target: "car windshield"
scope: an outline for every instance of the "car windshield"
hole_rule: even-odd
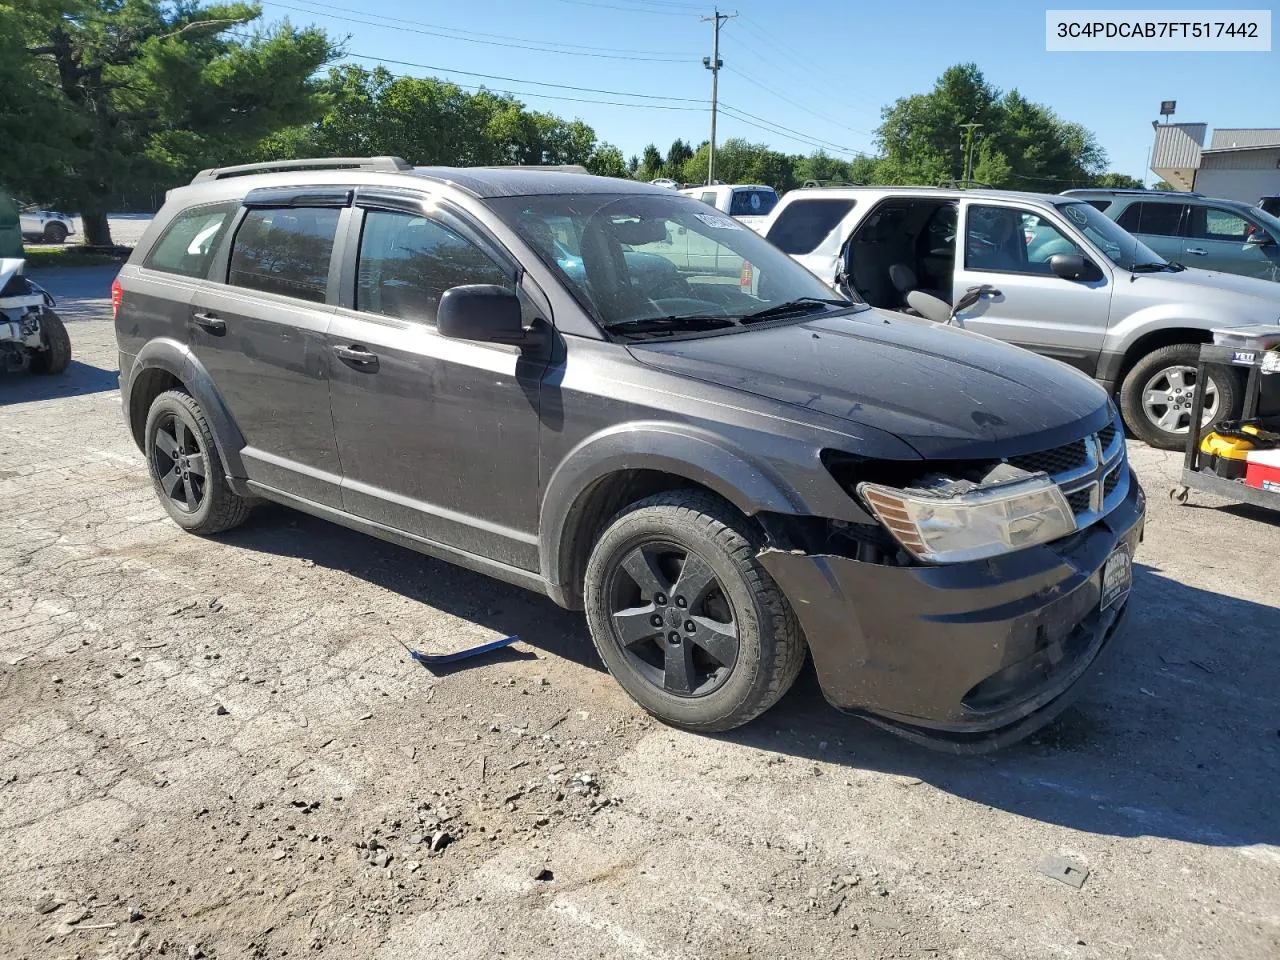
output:
[[[788,318],[832,310],[863,308],[846,300],[753,231],[695,199],[675,194],[581,194],[502,198],[489,201],[491,208],[538,252],[601,327],[620,333],[739,328],[756,321]]]
[[[1059,211],[1097,247],[1105,256],[1122,269],[1131,270],[1140,265],[1153,265],[1164,266],[1167,262],[1159,255],[1088,203],[1076,201],[1055,204]]]

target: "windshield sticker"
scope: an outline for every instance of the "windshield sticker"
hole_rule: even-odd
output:
[[[1064,208],[1064,211],[1071,220],[1079,226],[1083,227],[1087,225],[1088,221],[1087,213],[1081,207],[1081,205],[1069,205]]]
[[[732,219],[728,217],[711,214],[706,214],[698,213],[693,215],[708,226],[716,229],[737,230],[742,229],[741,225]]]

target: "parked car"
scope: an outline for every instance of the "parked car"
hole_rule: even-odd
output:
[[[20,212],[17,204],[8,193],[0,188],[0,259],[20,259],[24,255],[20,221]]]
[[[1280,220],[1260,209],[1241,202],[1208,198],[1199,194],[1157,191],[1088,189],[1065,191],[1063,195],[1078,198],[1094,206],[1163,257],[1195,268],[1233,273],[1280,282]]]
[[[1094,377],[1110,393],[1117,392],[1125,421],[1134,434],[1154,446],[1170,449],[1185,447],[1200,344],[1211,340],[1212,328],[1276,322],[1280,315],[1280,296],[1274,284],[1258,279],[1185,268],[1158,255],[1081,198],[993,190],[869,187],[793,191],[784,196],[763,230],[766,238],[834,287],[883,309],[922,315],[908,300],[914,292],[937,300],[967,328],[1058,359]],[[1215,423],[1239,414],[1244,388],[1234,370],[1213,367],[1205,387],[1204,424]],[[1275,394],[1268,391],[1263,400],[1274,404]]]
[[[1269,214],[1276,217],[1280,217],[1280,194],[1262,197],[1256,206]]]
[[[679,190],[681,186],[677,181],[669,178],[658,178],[650,181],[652,185],[671,190]]]
[[[50,210],[38,209],[31,205],[23,206],[21,214],[21,226],[23,237],[30,241],[57,244],[65,243],[68,237],[75,234],[74,218],[66,214]]]
[[[778,203],[778,195],[772,187],[756,184],[740,184],[728,185],[715,184],[689,188],[681,191],[684,195],[693,197],[740,221],[758,232],[768,215]]]
[[[959,751],[988,749],[1023,737],[1060,711],[1114,643],[1129,609],[1130,559],[1142,536],[1145,498],[1128,465],[1115,407],[1088,377],[1022,350],[835,297],[825,285],[749,229],[685,196],[630,181],[527,170],[416,168],[392,157],[327,171],[286,162],[207,171],[169,196],[113,286],[124,412],[165,511],[185,531],[211,535],[243,522],[254,499],[272,500],[543,593],[566,607],[583,609],[599,655],[623,687],[655,717],[692,730],[723,731],[753,719],[786,693],[810,650],[827,699],[916,740]],[[753,288],[692,272],[633,270],[629,258],[683,231],[703,236],[752,269]]]
[[[0,374],[22,369],[37,374],[62,374],[70,364],[72,355],[70,339],[62,320],[54,311],[55,301],[49,293],[24,275],[25,263],[22,258],[0,258]]]

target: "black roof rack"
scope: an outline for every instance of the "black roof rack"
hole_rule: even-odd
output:
[[[405,172],[413,170],[413,166],[402,158],[389,156],[361,158],[318,158],[272,161],[207,169],[201,171],[192,179],[191,184],[253,174],[293,170],[358,170],[382,172]]]
[[[1170,191],[1150,189],[1095,187],[1090,188],[1075,188],[1062,191],[1061,195],[1092,194],[1099,193],[1133,195],[1165,195],[1189,197],[1202,197],[1206,195],[1193,191]]]

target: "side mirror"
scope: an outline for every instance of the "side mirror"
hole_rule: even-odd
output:
[[[502,286],[477,284],[456,286],[445,291],[441,298],[437,313],[437,328],[442,335],[450,338],[525,346],[531,344],[531,338],[522,325],[522,310],[518,295]]]
[[[1101,278],[1101,272],[1095,263],[1089,259],[1078,254],[1055,254],[1048,260],[1050,271],[1061,279],[1073,281],[1089,281]]]

